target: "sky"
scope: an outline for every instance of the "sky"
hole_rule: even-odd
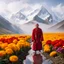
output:
[[[23,11],[23,14],[27,14],[25,15],[30,14],[28,13],[33,11],[33,10],[41,8],[41,6],[43,6],[49,11],[51,11],[56,14],[59,18],[63,19],[64,17],[64,0],[0,0],[0,15],[1,15],[7,18],[10,18],[12,14],[14,14],[21,10]]]

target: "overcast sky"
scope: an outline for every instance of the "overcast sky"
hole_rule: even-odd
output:
[[[8,17],[12,14],[14,14],[20,10],[23,10],[25,14],[27,14],[31,11],[41,7],[42,5],[47,9],[53,12],[54,12],[62,18],[64,18],[64,0],[0,0],[0,14],[5,15],[9,16]]]

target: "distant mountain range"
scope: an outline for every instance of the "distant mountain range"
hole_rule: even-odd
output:
[[[21,24],[18,26],[11,24],[8,20],[4,19],[1,15],[0,17],[0,34],[9,34],[18,33],[19,35],[19,33],[23,34],[23,33],[27,34],[31,34],[34,27],[37,22],[38,21],[33,21],[33,20],[30,22],[26,23],[22,25]],[[40,22],[38,22],[40,26],[44,33],[45,32],[64,32],[64,20],[56,24],[52,25],[51,24],[49,25],[50,24],[40,23],[41,21],[39,19]],[[37,20],[39,18],[40,19],[38,16]],[[41,20],[42,20],[42,19],[41,18]]]
[[[0,17],[0,34],[5,34],[16,33],[20,33],[20,31],[21,29],[16,26],[12,24],[7,20],[1,16]]]
[[[52,14],[50,14],[50,12],[49,12],[42,6],[40,9],[36,9],[27,15],[25,15],[22,13],[22,10],[19,11],[16,14],[13,14],[10,19],[11,19],[11,21],[13,21],[14,22],[14,24],[10,23],[11,22],[2,17],[2,16],[0,16],[0,34],[10,34],[10,33],[22,33],[22,34],[25,33],[25,34],[31,34],[32,33],[32,30],[37,22],[40,26],[43,31],[43,32],[64,32],[64,20],[62,21],[59,20],[60,22],[57,22],[56,24],[54,24],[56,22],[56,20],[58,20],[58,17],[53,13],[53,15]],[[57,19],[55,20],[55,19]],[[23,23],[21,24],[21,23]]]
[[[64,32],[64,20],[56,24],[49,28],[50,30],[60,32]]]
[[[27,22],[25,21],[31,22],[29,21],[36,20],[37,22],[46,23],[53,23],[53,19],[51,14],[42,6],[41,9],[37,9],[30,13],[26,16],[23,14],[21,10],[15,14],[12,15],[11,19],[16,22],[22,21],[20,22],[24,21]]]

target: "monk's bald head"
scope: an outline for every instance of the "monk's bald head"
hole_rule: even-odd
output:
[[[37,27],[35,28],[39,28],[39,24],[34,25]]]

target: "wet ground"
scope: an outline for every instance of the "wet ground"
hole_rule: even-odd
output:
[[[53,62],[49,59],[48,59],[42,54],[32,54],[31,50],[30,52],[29,50],[29,54],[24,61],[24,64],[53,64]]]

